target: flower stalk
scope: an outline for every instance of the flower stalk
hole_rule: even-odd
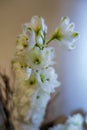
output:
[[[26,23],[22,26],[22,34],[20,34],[17,38],[16,51],[15,56],[12,62],[13,69],[15,73],[16,79],[15,89],[10,89],[9,83],[5,76],[1,74],[2,78],[4,81],[6,86],[5,90],[6,98],[3,106],[7,118],[6,127],[13,124],[15,130],[39,130],[42,123],[44,119],[46,108],[48,103],[51,98],[51,94],[55,92],[55,88],[57,88],[60,86],[60,82],[58,80],[58,75],[55,70],[52,66],[54,65],[55,52],[55,48],[54,47],[50,47],[49,45],[55,38],[58,42],[58,44],[62,45],[68,49],[72,49],[75,44],[75,42],[78,38],[78,33],[74,31],[74,24],[69,22],[71,21],[68,19],[70,18],[66,17],[61,18],[60,24],[54,32],[50,39],[46,39],[47,31],[47,25],[46,25],[44,20],[42,17],[35,16],[33,16],[30,22]]]

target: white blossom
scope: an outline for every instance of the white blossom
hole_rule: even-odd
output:
[[[33,105],[31,106],[33,106],[32,111],[32,115],[31,120],[32,118],[32,123],[38,125],[36,124],[40,125],[42,123],[45,113],[46,107],[48,103],[48,102],[50,99],[50,94],[46,93],[48,92],[43,91],[43,89],[39,88],[35,93],[33,96],[33,100],[32,101]]]
[[[53,40],[54,38],[57,39],[59,44],[64,46],[71,50],[72,49],[76,48],[75,47],[75,43],[78,38],[79,35],[78,32],[74,31],[75,26],[74,23],[70,23],[70,19],[67,17],[62,17],[61,20],[60,24],[55,31],[53,35]]]
[[[20,34],[17,38],[17,42],[16,47],[18,51],[24,50],[25,48],[32,49],[35,45],[36,44],[35,37],[35,33],[33,29],[29,28],[26,33],[27,34]]]
[[[47,27],[43,18],[38,16],[34,16],[29,23],[25,23],[23,26],[22,34],[21,34],[17,37],[16,52],[15,57],[12,63],[13,63],[13,68],[15,72],[16,76],[16,80],[15,91],[13,95],[13,101],[16,107],[13,111],[13,115],[15,115],[16,123],[14,123],[16,130],[20,130],[19,129],[20,126],[22,130],[39,130],[40,126],[43,121],[46,109],[46,107],[51,97],[51,93],[55,92],[55,87],[59,87],[60,83],[58,80],[58,76],[55,71],[55,70],[52,66],[54,63],[55,51],[54,47],[50,47],[49,48],[48,43],[55,39],[57,39],[59,44],[63,45],[68,47],[68,49],[72,49],[74,47],[74,43],[77,39],[78,37],[78,33],[74,31],[74,24],[70,22],[69,18],[67,17],[63,17],[60,24],[57,28],[52,36],[49,40],[46,39],[47,29]],[[80,114],[75,116],[69,117],[65,124],[64,125],[60,124],[57,125],[52,128],[49,129],[52,130],[82,130],[83,119]]]
[[[35,47],[29,51],[28,49],[26,50],[25,51],[23,55],[24,55],[24,59],[23,60],[25,63],[26,64],[30,67],[34,69],[39,68],[48,67],[49,65],[53,65],[54,61],[53,63],[54,53],[54,49],[50,47],[42,49],[39,48],[39,47]]]
[[[66,130],[65,127],[66,126],[62,124],[58,124],[60,125],[57,125],[51,128],[48,129],[50,130]]]
[[[37,79],[41,88],[48,93],[50,93],[55,92],[55,88],[58,87],[59,87],[60,83],[57,78],[57,74],[55,72],[54,68],[50,67],[47,67],[49,68],[38,70],[37,73],[37,78],[39,79]]]
[[[45,23],[43,18],[42,17],[34,16],[34,18],[33,16],[30,22],[31,23],[27,23],[23,25],[23,33],[26,34],[29,29],[30,29],[34,30],[35,34],[36,38],[35,36],[36,41],[37,42],[35,43],[40,45],[44,43],[46,32],[47,34],[47,27]]]
[[[21,34],[17,37],[17,39],[16,46],[17,50],[22,50],[28,46],[27,43],[28,38],[27,35]]]
[[[46,92],[41,88],[39,88],[35,93],[33,97],[33,102],[34,106],[36,106],[38,108],[45,108],[50,98],[50,94]],[[43,101],[43,99],[44,99],[44,100]]]
[[[43,18],[39,16],[33,16],[31,19],[30,23],[26,23],[23,25],[23,29],[25,30],[23,30],[25,33],[28,28],[32,28],[33,29],[37,32],[38,29],[39,31],[39,29],[46,33],[47,33],[47,27],[45,23]]]
[[[29,78],[31,74],[31,68],[23,66],[23,64],[21,64],[21,63],[17,61],[13,61],[13,65],[17,79],[22,81],[23,79],[23,81],[29,79]]]
[[[82,116],[80,115],[82,114],[76,114],[72,116],[69,116],[65,123],[66,124],[59,124],[49,129],[50,130],[85,130],[83,127],[83,121],[84,121]]]
[[[82,116],[80,115],[82,114],[76,114],[72,116],[69,116],[67,122],[65,123],[70,124],[75,124],[73,125],[81,126],[83,124],[83,120],[84,121]]]
[[[78,126],[71,124],[67,126],[66,130],[84,130],[82,126]]]
[[[36,43],[35,38],[35,33],[33,29],[29,28],[26,33],[26,34],[28,38],[28,42],[27,40],[28,44],[28,48],[31,49],[35,46]]]

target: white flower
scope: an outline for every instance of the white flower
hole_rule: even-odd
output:
[[[23,60],[25,63],[26,64],[30,67],[34,69],[39,68],[48,67],[48,66],[53,64],[55,62],[52,61],[54,57],[54,49],[50,47],[48,48],[40,49],[39,47],[35,47],[30,50],[26,49],[24,53],[23,52],[24,58]]]
[[[50,94],[49,94],[46,92],[42,90],[44,89],[38,88],[36,92],[34,94],[32,98],[32,112],[31,116],[32,122],[33,124],[40,125],[43,120],[45,113],[46,107],[48,103],[48,102],[50,99]]]
[[[16,45],[18,51],[19,50],[24,50],[22,49],[29,47],[27,48],[31,49],[36,45],[43,47],[43,43],[45,43],[45,36],[47,32],[47,27],[44,22],[44,19],[42,17],[34,16],[31,20],[31,22],[29,23],[24,24],[23,27],[23,33],[22,34],[18,36],[17,41],[17,47]]]
[[[22,118],[25,118],[26,114],[30,106],[30,103],[28,99],[28,96],[24,95],[23,93],[18,95],[17,93],[13,96],[13,99],[15,106],[16,107],[19,117],[18,118],[21,118],[22,117]],[[20,89],[20,93],[21,93],[21,89]],[[19,89],[15,91],[18,91]],[[20,116],[22,116],[20,117]],[[23,120],[21,119],[21,120]],[[25,92],[24,93],[25,93]],[[25,105],[26,104],[26,105]]]
[[[48,129],[50,130],[66,130],[64,125],[60,124],[57,125],[51,128]]]
[[[35,88],[36,91],[38,87],[38,83],[36,75],[34,71],[32,69],[32,72],[28,80],[25,81],[25,86],[27,86],[27,89],[34,88]]]
[[[36,44],[35,37],[35,33],[33,29],[29,28],[26,33],[27,34],[20,34],[17,38],[17,42],[16,47],[18,51],[24,50],[26,48],[32,49],[35,45]]]
[[[30,22],[31,23],[27,23],[23,25],[23,33],[26,34],[29,29],[33,30],[35,32],[35,36],[37,37],[35,37],[36,41],[36,44],[40,45],[44,43],[46,32],[47,34],[47,26],[46,26],[43,18],[42,17],[34,16],[34,18],[33,16]]]
[[[59,124],[49,129],[50,130],[84,130],[83,125],[83,118],[80,114],[76,114],[72,116],[69,116],[65,124]]]
[[[70,19],[67,17],[62,17],[61,20],[59,27],[56,29],[53,35],[53,40],[54,38],[57,39],[59,44],[64,46],[71,50],[72,49],[76,48],[75,47],[75,42],[78,38],[79,34],[78,33],[74,31],[75,26],[74,23],[70,23]]]
[[[20,85],[15,88],[15,93],[13,97],[13,100],[15,105],[17,109],[18,115],[19,115],[18,118],[23,121],[25,122],[29,122],[29,120],[31,117],[32,103],[32,98],[34,94],[35,93],[37,88],[32,87],[24,84]]]
[[[81,127],[83,126],[78,126],[71,124],[67,126],[66,129],[67,130],[85,130]]]
[[[46,26],[43,18],[39,16],[34,16],[34,18],[33,16],[30,22],[31,23],[27,23],[23,25],[23,30],[25,34],[27,32],[25,31],[29,28],[31,28],[37,33],[39,33],[39,31],[43,31],[41,32],[42,34],[40,35],[44,35],[43,34],[42,32],[47,33],[47,26]]]
[[[31,119],[33,124],[40,126],[41,122],[42,123],[45,113],[45,109],[44,108],[40,109],[35,109],[37,108],[33,109],[32,114],[32,115]],[[39,106],[38,105],[38,107],[39,107]]]
[[[59,124],[49,129],[50,130],[85,130],[82,126],[78,127],[80,126],[76,126],[71,124],[67,126],[68,125],[65,125]]]
[[[37,79],[39,83],[39,85],[42,89],[48,93],[50,93],[55,92],[55,88],[58,87],[59,87],[60,83],[61,82],[57,81],[57,74],[55,72],[54,68],[51,67],[47,67],[49,68],[38,70],[37,73],[37,78],[39,79]]]
[[[49,40],[46,39],[47,29],[47,27],[42,17],[35,16],[31,19],[30,23],[27,23],[23,25],[23,30],[22,34],[18,36],[17,41],[16,49],[17,47],[17,49],[14,61],[13,62],[13,67],[15,71],[16,76],[16,80],[15,91],[13,95],[13,102],[15,106],[15,108],[13,113],[15,120],[16,118],[18,123],[19,121],[19,125],[22,129],[29,130],[39,130],[40,126],[43,121],[46,109],[46,107],[51,97],[51,93],[55,92],[55,87],[59,87],[60,83],[57,78],[58,78],[57,74],[55,72],[54,68],[50,67],[54,64],[53,58],[54,60],[55,55],[55,51],[53,47],[47,47],[48,43],[55,39],[57,39],[59,44],[66,46],[70,49],[74,48],[74,43],[77,39],[78,37],[78,33],[74,31],[74,24],[70,22],[68,17],[63,17],[61,20],[60,26],[57,28],[52,36]],[[75,115],[73,116],[68,118],[68,119],[64,125],[60,124],[55,126],[49,129],[52,130],[80,130],[82,129],[83,119],[80,115]],[[19,129],[19,127],[17,128],[16,124],[14,122],[16,128]]]
[[[31,75],[32,71],[32,69],[28,67],[25,66],[25,64],[23,64],[15,60],[13,62],[13,68],[15,72],[16,78],[16,85],[19,85],[17,86],[22,87],[26,85],[26,86],[30,84],[27,84],[27,82]]]
[[[41,108],[41,109],[46,107],[46,105],[47,105],[50,98],[50,94],[46,93],[48,92],[43,91],[43,89],[39,88],[35,93],[33,97],[33,106],[36,106],[37,108]]]
[[[28,48],[31,49],[35,46],[36,43],[35,38],[35,33],[33,29],[29,28],[26,33],[26,34],[28,38],[28,42],[27,40],[28,44]]]
[[[16,46],[17,50],[22,50],[28,46],[27,42],[28,38],[27,35],[21,34],[17,37],[17,41],[16,44],[17,42]]]
[[[31,74],[31,68],[25,67],[24,65],[17,61],[13,61],[13,68],[14,68],[17,79],[17,80],[22,81],[29,79],[29,78]]]
[[[83,124],[83,120],[84,121],[82,116],[80,115],[82,114],[76,114],[72,116],[69,116],[69,117],[66,123],[69,124],[78,125],[76,126],[81,126]]]

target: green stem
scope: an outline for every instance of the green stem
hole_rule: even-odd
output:
[[[44,43],[47,45],[52,41],[55,39],[53,35],[49,40],[46,41],[48,42]]]

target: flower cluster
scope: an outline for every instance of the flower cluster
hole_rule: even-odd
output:
[[[69,116],[65,124],[59,124],[55,126],[54,127],[49,129],[50,130],[85,130],[83,127],[84,117],[83,119],[82,115],[78,114],[76,114],[72,116]]]
[[[13,98],[15,105],[16,106],[18,115],[15,118],[21,122],[24,122],[20,125],[25,129],[28,129],[33,130],[39,127],[43,120],[47,104],[50,99],[50,94],[54,92],[56,87],[59,87],[60,83],[57,78],[58,78],[54,68],[51,66],[54,64],[55,50],[53,47],[48,46],[51,41],[55,39],[57,39],[59,44],[66,46],[70,49],[74,47],[74,43],[75,41],[78,37],[78,33],[74,31],[74,25],[73,23],[69,23],[69,19],[70,18],[66,17],[61,18],[61,21],[59,26],[54,32],[51,38],[50,39],[46,39],[47,29],[47,27],[43,18],[42,17],[34,16],[29,23],[27,23],[22,26],[23,28],[22,34],[21,34],[17,37],[16,52],[15,57],[12,63],[13,63],[13,67],[16,75],[16,85],[15,92]]]

